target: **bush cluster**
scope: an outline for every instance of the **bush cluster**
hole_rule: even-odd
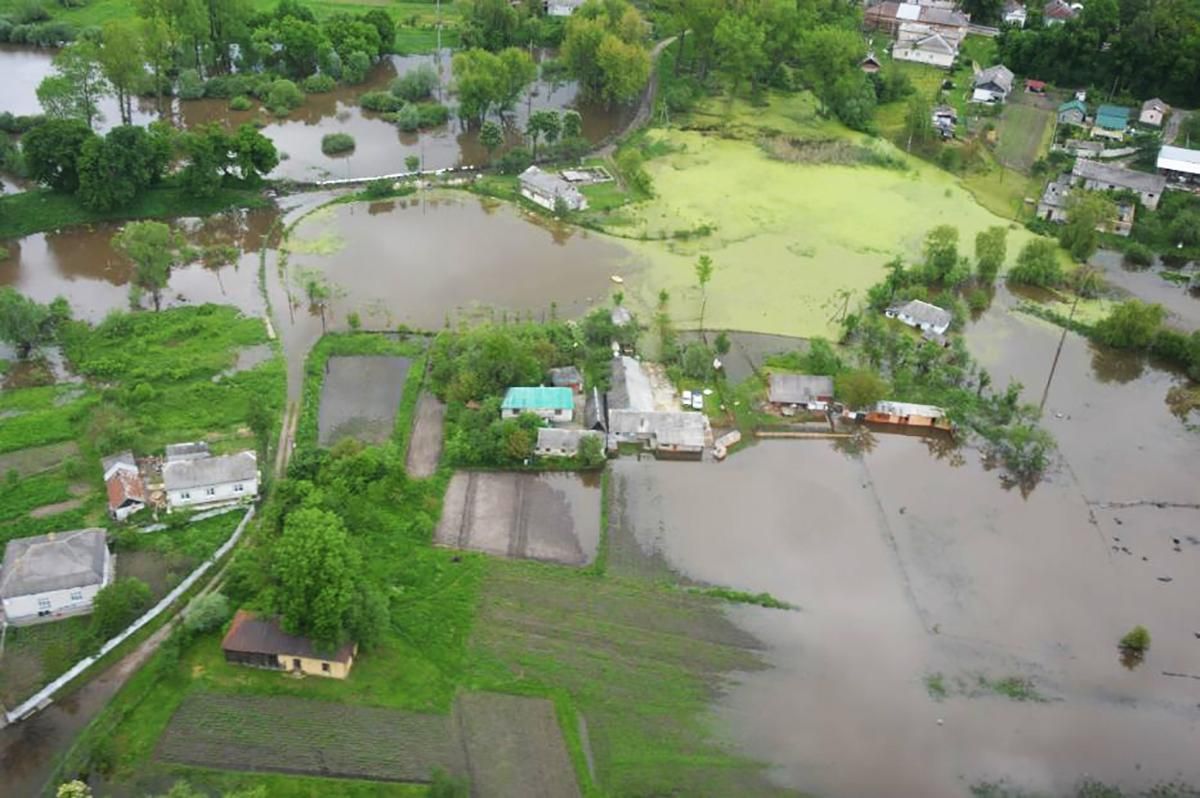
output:
[[[327,155],[332,155],[343,154],[354,150],[356,145],[354,138],[349,133],[336,133],[326,134],[322,139],[321,146],[322,152]]]

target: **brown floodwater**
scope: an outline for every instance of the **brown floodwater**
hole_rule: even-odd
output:
[[[267,271],[272,310],[289,361],[289,384],[296,395],[304,355],[323,331],[320,309],[310,306],[299,283],[301,273],[316,268],[334,286],[334,295],[323,315],[327,329],[348,329],[347,315],[357,313],[365,329],[394,329],[401,324],[417,329],[436,330],[459,319],[488,318],[547,317],[553,303],[562,318],[576,317],[608,294],[611,274],[629,275],[640,268],[640,262],[621,246],[574,227],[550,223],[505,204],[458,192],[436,191],[394,201],[335,205],[305,217],[292,231],[286,271],[281,274],[278,262],[269,261]]]
[[[356,99],[366,91],[385,90],[395,77],[421,65],[432,65],[442,78],[438,94],[444,103],[455,103],[450,88],[450,50],[435,54],[388,57],[375,66],[363,84],[339,87],[330,93],[308,95],[305,104],[281,120],[258,108],[241,112],[229,110],[227,99],[208,99],[173,102],[171,114],[176,124],[186,128],[215,121],[235,125],[260,119],[264,124],[262,130],[286,156],[271,176],[301,180],[365,177],[406,171],[405,159],[412,154],[421,159],[424,170],[482,164],[488,159],[475,130],[464,130],[456,121],[421,133],[402,133],[395,125],[359,107]],[[584,135],[595,143],[628,121],[635,109],[580,102],[576,83],[538,80],[506,119],[507,146],[518,144],[531,110],[576,108],[581,114]],[[35,87],[51,70],[52,50],[0,44],[0,75],[17,77],[0,83],[0,109],[19,114],[40,113]],[[353,135],[357,146],[350,155],[326,156],[321,151],[321,138],[336,131]],[[156,118],[153,98],[139,98],[135,103],[134,123],[145,124]],[[106,98],[98,104],[104,120],[98,127],[104,130],[119,123],[119,112],[114,99]],[[539,61],[550,55],[540,50],[534,54]]]
[[[1059,441],[1062,460],[1028,497],[1005,487],[971,447],[953,457],[933,458],[921,438],[879,434],[856,455],[843,445],[814,440],[761,442],[717,465],[623,459],[614,466],[610,567],[615,573],[689,580],[772,594],[799,607],[791,612],[737,606],[729,617],[764,643],[771,669],[745,674],[718,704],[717,718],[746,755],[773,765],[772,776],[780,785],[828,796],[902,795],[961,796],[978,782],[1004,780],[1027,789],[1063,795],[1084,775],[1133,789],[1175,779],[1200,783],[1200,760],[1195,756],[1200,682],[1200,629],[1194,610],[1200,575],[1200,510],[1156,505],[1115,506],[1130,501],[1200,503],[1195,473],[1200,437],[1167,412],[1163,394],[1182,378],[1145,362],[1127,379],[1110,378],[1121,358],[1072,335],[1067,337],[1047,406],[1047,425]],[[1027,384],[1026,399],[1038,401],[1060,331],[1007,309],[1014,301],[1003,289],[996,305],[968,333],[969,346],[1001,385],[1011,376]],[[1120,660],[1116,641],[1137,623],[1149,627],[1154,644],[1144,663],[1130,671]],[[980,686],[980,679],[1028,678],[1045,701],[1015,701]],[[932,699],[924,679],[940,673],[950,696]]]
[[[1094,254],[1088,263],[1099,270],[1106,281],[1113,286],[1136,296],[1144,301],[1160,304],[1171,313],[1168,321],[1189,330],[1200,329],[1200,297],[1190,292],[1187,285],[1169,281],[1162,276],[1163,269],[1158,266],[1134,269],[1124,265],[1122,254],[1104,249]]]
[[[97,322],[112,310],[128,308],[131,263],[112,248],[111,239],[120,227],[109,223],[33,235],[4,244],[10,256],[0,261],[0,286],[12,286],[39,302],[48,302],[60,295],[69,300],[76,317]],[[242,252],[234,263],[213,269],[196,262],[173,270],[163,303],[164,307],[209,302],[235,305],[248,314],[263,314],[265,305],[258,287],[259,252],[278,213],[272,209],[234,211],[202,219],[179,219],[175,223],[193,245],[232,245]]]

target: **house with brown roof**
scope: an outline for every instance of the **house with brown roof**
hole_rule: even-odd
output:
[[[357,643],[348,642],[333,650],[320,650],[307,638],[286,633],[276,618],[265,618],[245,610],[238,610],[221,644],[227,663],[300,674],[343,679],[348,677],[358,650]]]
[[[119,522],[145,507],[147,502],[147,492],[137,464],[132,452],[126,451],[102,459],[110,517]]]
[[[1079,11],[1076,7],[1062,0],[1051,0],[1043,6],[1043,20],[1045,26],[1060,24],[1077,16]]]
[[[968,33],[970,16],[951,8],[907,2],[894,2],[894,0],[884,0],[865,9],[863,15],[864,28],[881,30],[891,35],[896,36],[903,22],[915,22],[927,25],[940,33],[953,35],[957,41],[962,41]]]

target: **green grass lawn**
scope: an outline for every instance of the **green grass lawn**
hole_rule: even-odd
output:
[[[1003,165],[1026,174],[1034,162],[1048,151],[1053,128],[1054,112],[1023,104],[1009,101],[1000,116],[997,125],[998,138],[995,150],[997,158]]]
[[[79,425],[86,417],[98,398],[94,392],[86,388],[72,385],[59,385],[5,390],[0,393],[0,417],[4,417],[0,429],[0,454],[37,446],[71,440],[76,434]]]
[[[75,225],[105,221],[150,218],[171,218],[183,216],[206,216],[231,208],[265,207],[268,203],[259,192],[241,189],[222,189],[210,197],[196,197],[177,187],[164,186],[146,191],[124,208],[108,212],[98,212],[85,209],[73,195],[53,192],[45,188],[0,196],[0,239],[15,238]]]

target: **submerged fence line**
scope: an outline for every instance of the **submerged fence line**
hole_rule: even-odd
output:
[[[97,654],[83,658],[67,671],[14,709],[5,713],[5,721],[10,724],[27,718],[48,705],[55,694],[84,671],[168,609],[175,601],[195,584],[200,578],[236,544],[248,523],[255,515],[255,508],[252,504],[227,541],[153,607],[137,619],[124,630],[103,644]]]

